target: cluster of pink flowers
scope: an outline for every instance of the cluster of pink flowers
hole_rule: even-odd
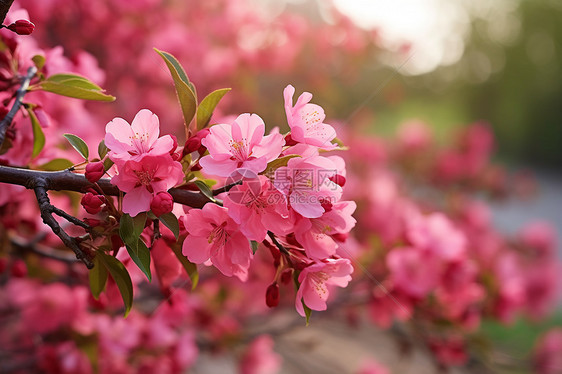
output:
[[[166,192],[171,188],[183,182],[184,176],[181,164],[172,157],[176,149],[177,143],[170,135],[159,137],[160,130],[158,117],[148,110],[144,109],[136,115],[131,125],[121,118],[116,118],[106,125],[105,145],[110,149],[109,157],[115,163],[118,174],[112,178],[112,183],[126,194],[123,200],[123,211],[135,217],[138,213],[149,211],[151,208],[160,215],[172,211],[172,205],[168,204],[172,197]]]
[[[227,181],[238,183],[228,191],[217,196],[223,200],[223,206],[208,204],[202,209],[190,209],[183,218],[188,235],[183,244],[183,253],[193,263],[204,263],[208,260],[226,276],[236,276],[243,281],[247,280],[249,267],[253,256],[250,241],[264,242],[284,259],[276,264],[278,275],[286,271],[298,271],[299,288],[296,300],[297,311],[304,316],[303,304],[314,310],[325,310],[330,285],[345,287],[350,280],[353,269],[349,259],[341,258],[337,251],[356,222],[352,215],[356,207],[354,202],[341,200],[342,187],[333,181],[345,182],[345,162],[338,156],[321,156],[318,150],[329,150],[338,147],[330,142],[336,137],[335,129],[326,123],[323,108],[309,102],[313,95],[304,92],[293,107],[292,98],[295,89],[289,85],[285,90],[285,106],[290,133],[284,136],[275,128],[266,137],[264,121],[257,114],[242,114],[230,123],[213,125],[200,142],[209,154],[198,155],[202,173],[209,176],[226,177]],[[275,160],[285,160],[276,167]],[[274,278],[274,285],[280,279]]]

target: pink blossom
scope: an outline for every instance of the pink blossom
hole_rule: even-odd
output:
[[[383,365],[376,361],[372,359],[369,359],[362,363],[361,367],[357,374],[390,374],[390,371]]]
[[[286,235],[293,229],[293,222],[288,218],[289,214],[284,197],[280,192],[275,189],[267,177],[263,176],[257,178],[244,181],[242,185],[238,185],[232,188],[223,202],[225,207],[228,208],[228,213],[233,220],[240,225],[240,230],[249,240],[255,240],[260,242],[264,240],[269,230],[279,235]]]
[[[296,89],[291,85],[288,85],[284,90],[285,110],[289,126],[291,129],[291,137],[294,141],[311,145],[324,149],[332,149],[337,146],[330,142],[336,137],[336,132],[334,128],[327,124],[323,123],[325,116],[323,108],[315,104],[309,103],[312,98],[312,94],[308,92],[304,92],[297,100],[296,104],[293,107],[293,97]]]
[[[304,217],[309,218],[319,218],[325,211],[323,204],[329,203],[334,204],[341,198],[342,192],[342,188],[329,179],[337,173],[337,168],[333,161],[325,157],[319,156],[315,156],[307,158],[296,157],[289,160],[287,167],[280,167],[275,172],[274,186],[285,195],[290,206],[298,213]]]
[[[158,156],[147,156],[138,161],[126,161],[119,169],[119,173],[111,179],[111,183],[115,185],[122,191],[127,193],[123,199],[123,211],[135,217],[138,213],[150,210],[150,205],[153,198],[153,194],[160,192],[164,192],[178,184],[182,183],[184,176],[181,165],[179,162],[173,160],[167,152],[166,154]]]
[[[466,239],[463,233],[455,228],[451,221],[443,214],[439,213],[434,213],[427,216],[412,220],[407,235],[413,245],[446,260],[460,259],[465,253]]]
[[[562,367],[562,328],[558,327],[557,328],[553,328],[543,335],[537,343],[535,348],[534,359],[534,368],[538,374],[559,374]]]
[[[413,297],[419,298],[423,298],[437,286],[439,281],[440,265],[435,258],[426,256],[418,248],[412,247],[396,248],[391,251],[386,258],[386,263],[391,273],[391,278],[398,289]]]
[[[240,363],[240,374],[274,374],[279,372],[281,365],[281,357],[273,351],[274,341],[269,335],[260,335],[252,341],[244,354]]]
[[[146,109],[142,109],[136,115],[131,125],[122,118],[116,117],[106,125],[105,145],[110,149],[109,157],[115,162],[126,161],[128,160],[139,161],[145,156],[149,154],[153,156],[163,155],[168,153],[173,149],[174,142],[171,136],[167,135],[159,138],[160,129],[158,117],[150,111]]]
[[[304,268],[301,272],[298,278],[300,286],[297,292],[295,304],[297,312],[302,316],[305,316],[303,303],[312,310],[322,311],[327,309],[327,301],[329,294],[328,286],[333,286],[346,287],[351,279],[351,275],[353,268],[349,259],[340,258],[336,259],[330,258],[313,264]]]
[[[275,133],[264,137],[265,125],[262,119],[256,114],[244,113],[237,117],[232,124],[220,124],[212,126],[208,135],[200,143],[208,149],[209,155],[202,157],[200,163],[204,172],[211,175],[230,177],[237,169],[244,168],[257,174],[265,170],[267,163],[277,158],[281,152],[284,142],[281,134]]]
[[[249,241],[239,230],[239,226],[228,216],[228,209],[214,204],[207,204],[201,209],[191,209],[182,219],[189,234],[184,241],[182,249],[183,254],[192,262],[199,264],[203,263],[210,259],[213,264],[226,276],[235,276],[244,282],[247,278],[250,261],[253,257]]]
[[[352,201],[343,201],[333,204],[328,203],[324,204],[325,213],[321,216],[317,218],[301,218],[297,220],[294,231],[296,239],[304,248],[308,257],[312,259],[322,259],[327,258],[335,254],[338,245],[331,235],[336,234],[346,234],[353,228],[356,222],[352,215],[356,208],[356,203]]]

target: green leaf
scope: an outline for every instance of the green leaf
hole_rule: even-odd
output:
[[[50,161],[38,167],[38,169],[48,171],[58,171],[67,169],[73,166],[74,164],[70,160],[62,158],[58,158]]]
[[[98,147],[98,154],[100,158],[100,160],[104,158],[107,154],[108,153],[108,149],[103,139],[99,144]]]
[[[89,151],[88,147],[84,141],[79,137],[75,135],[69,134],[64,134],[63,136],[67,139],[74,149],[80,153],[85,160],[87,160],[89,156]]]
[[[175,57],[168,53],[155,48],[155,50],[164,60],[172,76],[182,111],[186,128],[189,128],[189,125],[195,115],[197,108],[197,97],[195,88],[188,78],[187,75],[182,67]]]
[[[306,327],[307,325],[308,327],[311,314],[311,309],[305,304],[303,299],[301,299],[302,304],[304,309],[306,320]]]
[[[33,61],[38,70],[41,70],[45,64],[46,60],[45,56],[41,55],[36,55],[32,57],[32,61]]]
[[[141,238],[138,238],[134,247],[126,244],[126,248],[131,258],[139,268],[147,277],[148,280],[151,281],[151,277],[150,262],[151,262],[150,253],[149,249]]]
[[[174,214],[170,212],[162,215],[158,218],[167,228],[171,230],[177,240],[179,237],[179,231],[180,231],[178,219],[177,218]]]
[[[94,298],[98,300],[99,296],[105,287],[108,276],[107,270],[104,264],[101,259],[101,255],[97,254],[94,259],[94,266],[89,272],[89,282],[91,291]]]
[[[268,163],[266,168],[262,174],[267,174],[272,173],[277,169],[281,167],[287,166],[289,160],[296,157],[300,157],[300,155],[292,154],[285,156],[276,159]]]
[[[100,256],[100,259],[104,264],[109,273],[116,283],[121,294],[125,307],[125,317],[127,316],[131,309],[133,301],[133,289],[132,282],[130,276],[125,267],[120,261],[113,257],[105,254],[99,251],[96,256]]]
[[[145,227],[146,219],[147,217],[145,213],[141,213],[133,218],[128,214],[123,214],[120,219],[120,223],[119,232],[121,238],[125,244],[131,247],[136,250],[139,239],[141,234]]]
[[[199,280],[199,276],[197,266],[189,261],[182,253],[180,246],[175,245],[171,247],[174,253],[186,271],[190,278],[192,283],[192,290],[196,288]]]
[[[207,126],[217,105],[227,92],[231,91],[231,88],[222,88],[224,89],[219,89],[212,92],[203,99],[197,109],[197,130],[201,130]]]
[[[250,242],[253,254],[255,254],[257,251],[259,244],[257,241],[251,240]]]
[[[26,109],[29,115],[32,126],[32,129],[34,140],[33,144],[32,157],[36,157],[40,153],[43,148],[45,144],[46,139],[40,124],[32,108],[26,106]]]
[[[64,79],[62,80],[52,79],[53,77],[41,82],[37,85],[32,87],[31,90],[41,90],[54,93],[59,95],[86,100],[107,101],[114,101],[115,97],[110,95],[104,94],[102,89],[98,86],[86,79],[78,76],[73,76],[73,78]]]
[[[103,161],[104,168],[104,172],[105,171],[109,170],[114,163],[111,159],[107,158]]]
[[[204,181],[200,180],[197,180],[194,182],[201,192],[204,195],[212,201],[215,201],[212,191],[210,188]]]

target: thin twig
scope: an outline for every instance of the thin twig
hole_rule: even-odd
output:
[[[66,219],[68,221],[87,230],[91,229],[91,227],[87,224],[81,220],[58,208],[54,206],[51,206],[51,212],[58,215],[59,216]]]
[[[11,109],[2,120],[0,123],[0,147],[4,141],[6,132],[20,108],[21,108],[23,100],[29,86],[31,79],[35,76],[37,72],[37,68],[35,66],[31,66],[28,70],[26,75],[23,79],[21,85],[18,89],[16,93],[16,97]]]
[[[214,197],[220,194],[221,193],[227,192],[234,187],[234,186],[239,185],[242,183],[242,180],[239,181],[216,189],[215,188],[212,192]]]
[[[50,202],[45,185],[48,184],[43,180],[37,180],[34,189],[43,221],[47,225],[50,227],[54,234],[58,236],[66,246],[74,251],[76,258],[82,261],[89,269],[93,268],[93,264],[91,260],[88,256],[80,247],[77,239],[68,235],[60,226],[53,216],[52,211],[53,207]]]
[[[43,257],[49,258],[68,263],[73,263],[80,262],[71,253],[57,250],[43,246],[37,243],[33,240],[28,242],[25,241],[21,238],[17,237],[11,237],[10,241],[13,246],[23,250],[27,250]]]
[[[283,253],[288,256],[290,256],[290,254],[288,250],[281,244],[278,241],[273,232],[269,231],[268,230],[268,235],[271,239],[274,245]]]

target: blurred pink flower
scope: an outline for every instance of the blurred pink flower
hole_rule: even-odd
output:
[[[276,374],[280,369],[282,360],[280,356],[273,351],[274,342],[270,335],[260,335],[252,341],[243,355],[240,364],[240,374]]]
[[[535,347],[534,360],[534,368],[538,374],[558,374],[562,373],[562,328],[558,327],[552,329],[543,335],[537,343]]]

